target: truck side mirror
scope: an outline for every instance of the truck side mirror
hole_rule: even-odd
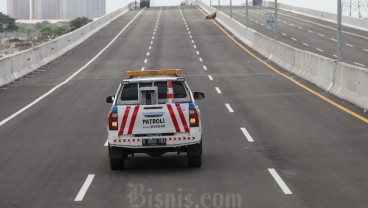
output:
[[[106,99],[106,103],[113,103],[115,99],[115,96],[108,96]]]
[[[194,94],[193,95],[195,100],[201,100],[205,98],[205,94],[201,92],[194,92]]]

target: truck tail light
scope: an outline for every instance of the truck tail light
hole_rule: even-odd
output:
[[[109,126],[109,130],[118,130],[118,113],[115,111],[110,111],[108,120]]]
[[[196,108],[190,108],[189,111],[189,117],[190,123],[190,127],[199,127],[199,118],[198,113]]]

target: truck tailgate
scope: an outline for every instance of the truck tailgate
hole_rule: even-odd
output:
[[[183,104],[173,104],[151,105],[130,105],[118,106],[119,135],[120,136],[126,135],[149,134],[174,133],[180,133],[184,132],[189,133],[189,106],[188,102]]]

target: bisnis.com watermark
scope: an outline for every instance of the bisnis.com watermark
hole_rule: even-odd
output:
[[[130,189],[127,196],[129,203],[129,208],[238,208],[242,207],[242,199],[240,194],[228,193],[204,193],[199,196],[199,201],[194,201],[195,196],[194,198],[193,194],[183,192],[182,188],[178,188],[176,192],[170,193],[162,193],[156,192],[151,188],[145,188],[143,184],[134,184],[130,183],[127,185]]]

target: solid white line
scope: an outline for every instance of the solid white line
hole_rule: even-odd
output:
[[[243,133],[247,139],[249,143],[250,142],[254,142],[253,138],[251,136],[247,130],[245,130],[247,129],[243,127],[241,128],[240,128]]]
[[[313,33],[313,31],[309,30],[308,31],[308,32]]]
[[[322,37],[324,37],[326,35],[319,33],[318,35]]]
[[[203,59],[201,58],[198,59],[202,62],[203,62]]]
[[[368,52],[368,49],[362,49],[367,52]]]
[[[324,52],[324,50],[317,48],[315,49],[319,50],[317,51]]]
[[[89,174],[86,180],[80,190],[74,201],[82,201],[87,191],[93,180],[95,175],[93,174]]]
[[[216,90],[218,94],[222,94],[221,90],[217,87],[215,87]]]
[[[144,63],[147,63],[148,60],[146,59],[145,58]]]
[[[196,49],[197,48],[196,45],[192,46]]]
[[[207,70],[207,67],[205,66],[202,67],[204,68],[202,69]]]
[[[105,51],[115,42],[118,38],[132,23],[139,15],[143,12],[144,8],[124,27],[114,38],[114,39],[95,56],[83,66],[74,73],[68,78],[64,81],[47,92],[26,106],[19,110],[15,113],[0,122],[0,127],[9,121],[28,109],[52,93],[59,88],[67,83],[81,72],[86,68],[94,61]]]
[[[349,44],[345,44],[350,47],[354,47],[354,45]]]
[[[199,55],[199,51],[196,51],[196,54]]]
[[[366,66],[357,62],[352,62],[355,64],[359,66],[363,67]]]
[[[306,43],[302,43],[304,44],[303,45],[308,46],[310,45]]]
[[[213,79],[211,75],[208,75],[209,78],[212,82]]]
[[[283,36],[287,36],[287,34],[283,33],[282,34]]]
[[[337,40],[333,38],[331,38],[329,39],[336,42]]]
[[[144,71],[145,69],[145,67],[143,67],[142,66],[141,71]]]
[[[107,139],[104,145],[104,146],[108,146],[108,141]],[[142,71],[143,71],[143,70],[142,69]]]
[[[292,192],[290,190],[279,175],[278,174],[275,169],[271,168],[268,169],[268,170],[278,184],[284,193],[285,194],[292,194]]]
[[[291,38],[292,40],[297,41],[297,39],[293,38]]]
[[[231,113],[235,112],[234,111],[229,104],[226,103],[225,105],[229,111]]]

